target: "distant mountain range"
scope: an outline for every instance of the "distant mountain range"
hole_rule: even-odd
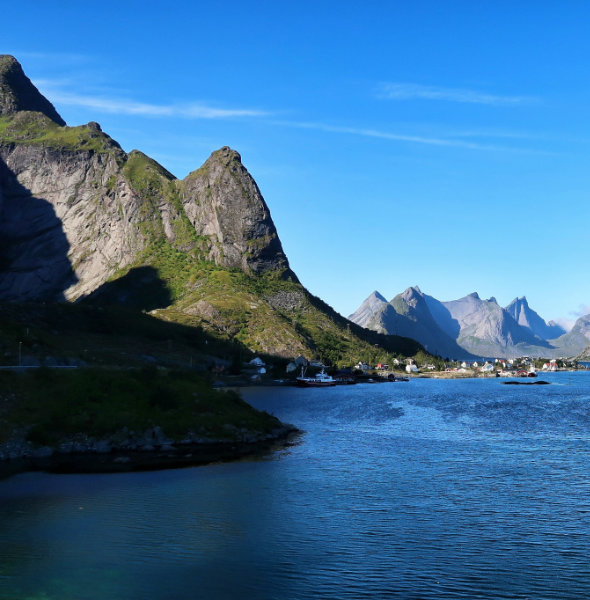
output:
[[[580,354],[590,345],[590,315],[579,318],[572,330],[567,332],[555,322],[547,322],[529,306],[526,297],[516,298],[506,307],[501,307],[494,297],[482,300],[476,292],[456,300],[442,302],[422,292],[418,286],[407,289],[388,302],[378,291],[373,292],[349,318],[353,322],[381,333],[401,335],[418,341],[430,352],[445,357],[463,359],[478,357],[513,357],[525,355],[546,357],[573,356]]]

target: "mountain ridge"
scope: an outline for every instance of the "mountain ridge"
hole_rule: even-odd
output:
[[[404,322],[402,334],[422,343],[428,351],[449,357],[465,359],[475,356],[486,357],[534,355],[548,357],[573,356],[581,352],[590,342],[590,325],[585,316],[578,320],[573,330],[567,333],[559,325],[546,323],[529,305],[525,297],[515,299],[505,309],[498,305],[495,296],[483,301],[476,291],[456,300],[442,302],[431,296],[422,293],[416,285],[393,298],[389,303],[384,300],[377,304],[364,301],[362,315],[358,310],[348,318],[356,322],[361,321],[374,330],[389,333],[400,329],[400,322]],[[424,301],[419,309],[418,298]]]
[[[0,87],[3,91],[0,118],[0,300],[14,302],[74,302],[122,306],[132,310],[146,311],[158,318],[205,330],[255,352],[286,357],[302,354],[334,362],[363,356],[368,360],[387,359],[387,353],[416,354],[422,347],[411,339],[376,334],[347,321],[302,286],[289,264],[268,207],[256,183],[236,151],[226,146],[213,152],[204,164],[181,181],[141,151],[126,152],[95,123],[69,128],[25,76],[15,59],[2,58]],[[27,102],[18,90],[28,88]],[[14,72],[21,79],[14,85]]]

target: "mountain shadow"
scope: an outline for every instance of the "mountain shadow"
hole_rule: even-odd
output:
[[[53,205],[47,200],[34,196],[28,189],[18,182],[16,175],[0,157],[0,300],[9,301],[65,301],[64,291],[78,281],[68,257],[70,245],[65,234],[62,223],[56,214]]]
[[[83,303],[106,305],[115,305],[142,311],[149,311],[160,308],[165,308],[172,304],[172,295],[167,282],[160,277],[158,270],[150,266],[140,266],[132,269],[124,276],[112,281],[106,282],[93,292],[79,301]]]
[[[204,370],[217,365],[225,365],[226,371],[236,369],[256,355],[238,340],[221,339],[197,326],[168,322],[137,310],[123,307],[83,303],[20,303],[0,301],[0,321],[3,327],[0,342],[0,353],[3,357],[3,364],[12,365],[18,364],[18,353],[21,342],[23,357],[29,364],[88,365],[131,367],[158,365],[171,368]],[[282,364],[280,359],[257,353],[266,361]]]

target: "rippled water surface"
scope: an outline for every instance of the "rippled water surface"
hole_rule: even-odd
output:
[[[487,598],[578,599],[590,597],[590,373],[547,374],[552,386],[504,386],[497,380],[416,380],[406,383],[349,386],[318,390],[287,388],[245,389],[246,400],[305,430],[300,444],[262,460],[149,473],[103,475],[22,474],[0,482],[0,598],[41,600],[230,599],[396,598],[405,599]]]

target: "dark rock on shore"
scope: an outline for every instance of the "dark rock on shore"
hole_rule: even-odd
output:
[[[250,456],[262,456],[272,451],[295,444],[298,436],[303,432],[291,425],[284,425],[267,434],[241,432],[232,440],[222,440],[190,435],[179,441],[167,440],[157,426],[141,440],[129,441],[114,445],[111,440],[65,441],[56,448],[44,447],[34,447],[30,442],[18,441],[3,444],[0,448],[0,478],[26,471],[43,471],[59,473],[89,473],[163,469],[202,465],[218,462],[226,462]],[[159,430],[153,440],[148,439],[152,432]]]

